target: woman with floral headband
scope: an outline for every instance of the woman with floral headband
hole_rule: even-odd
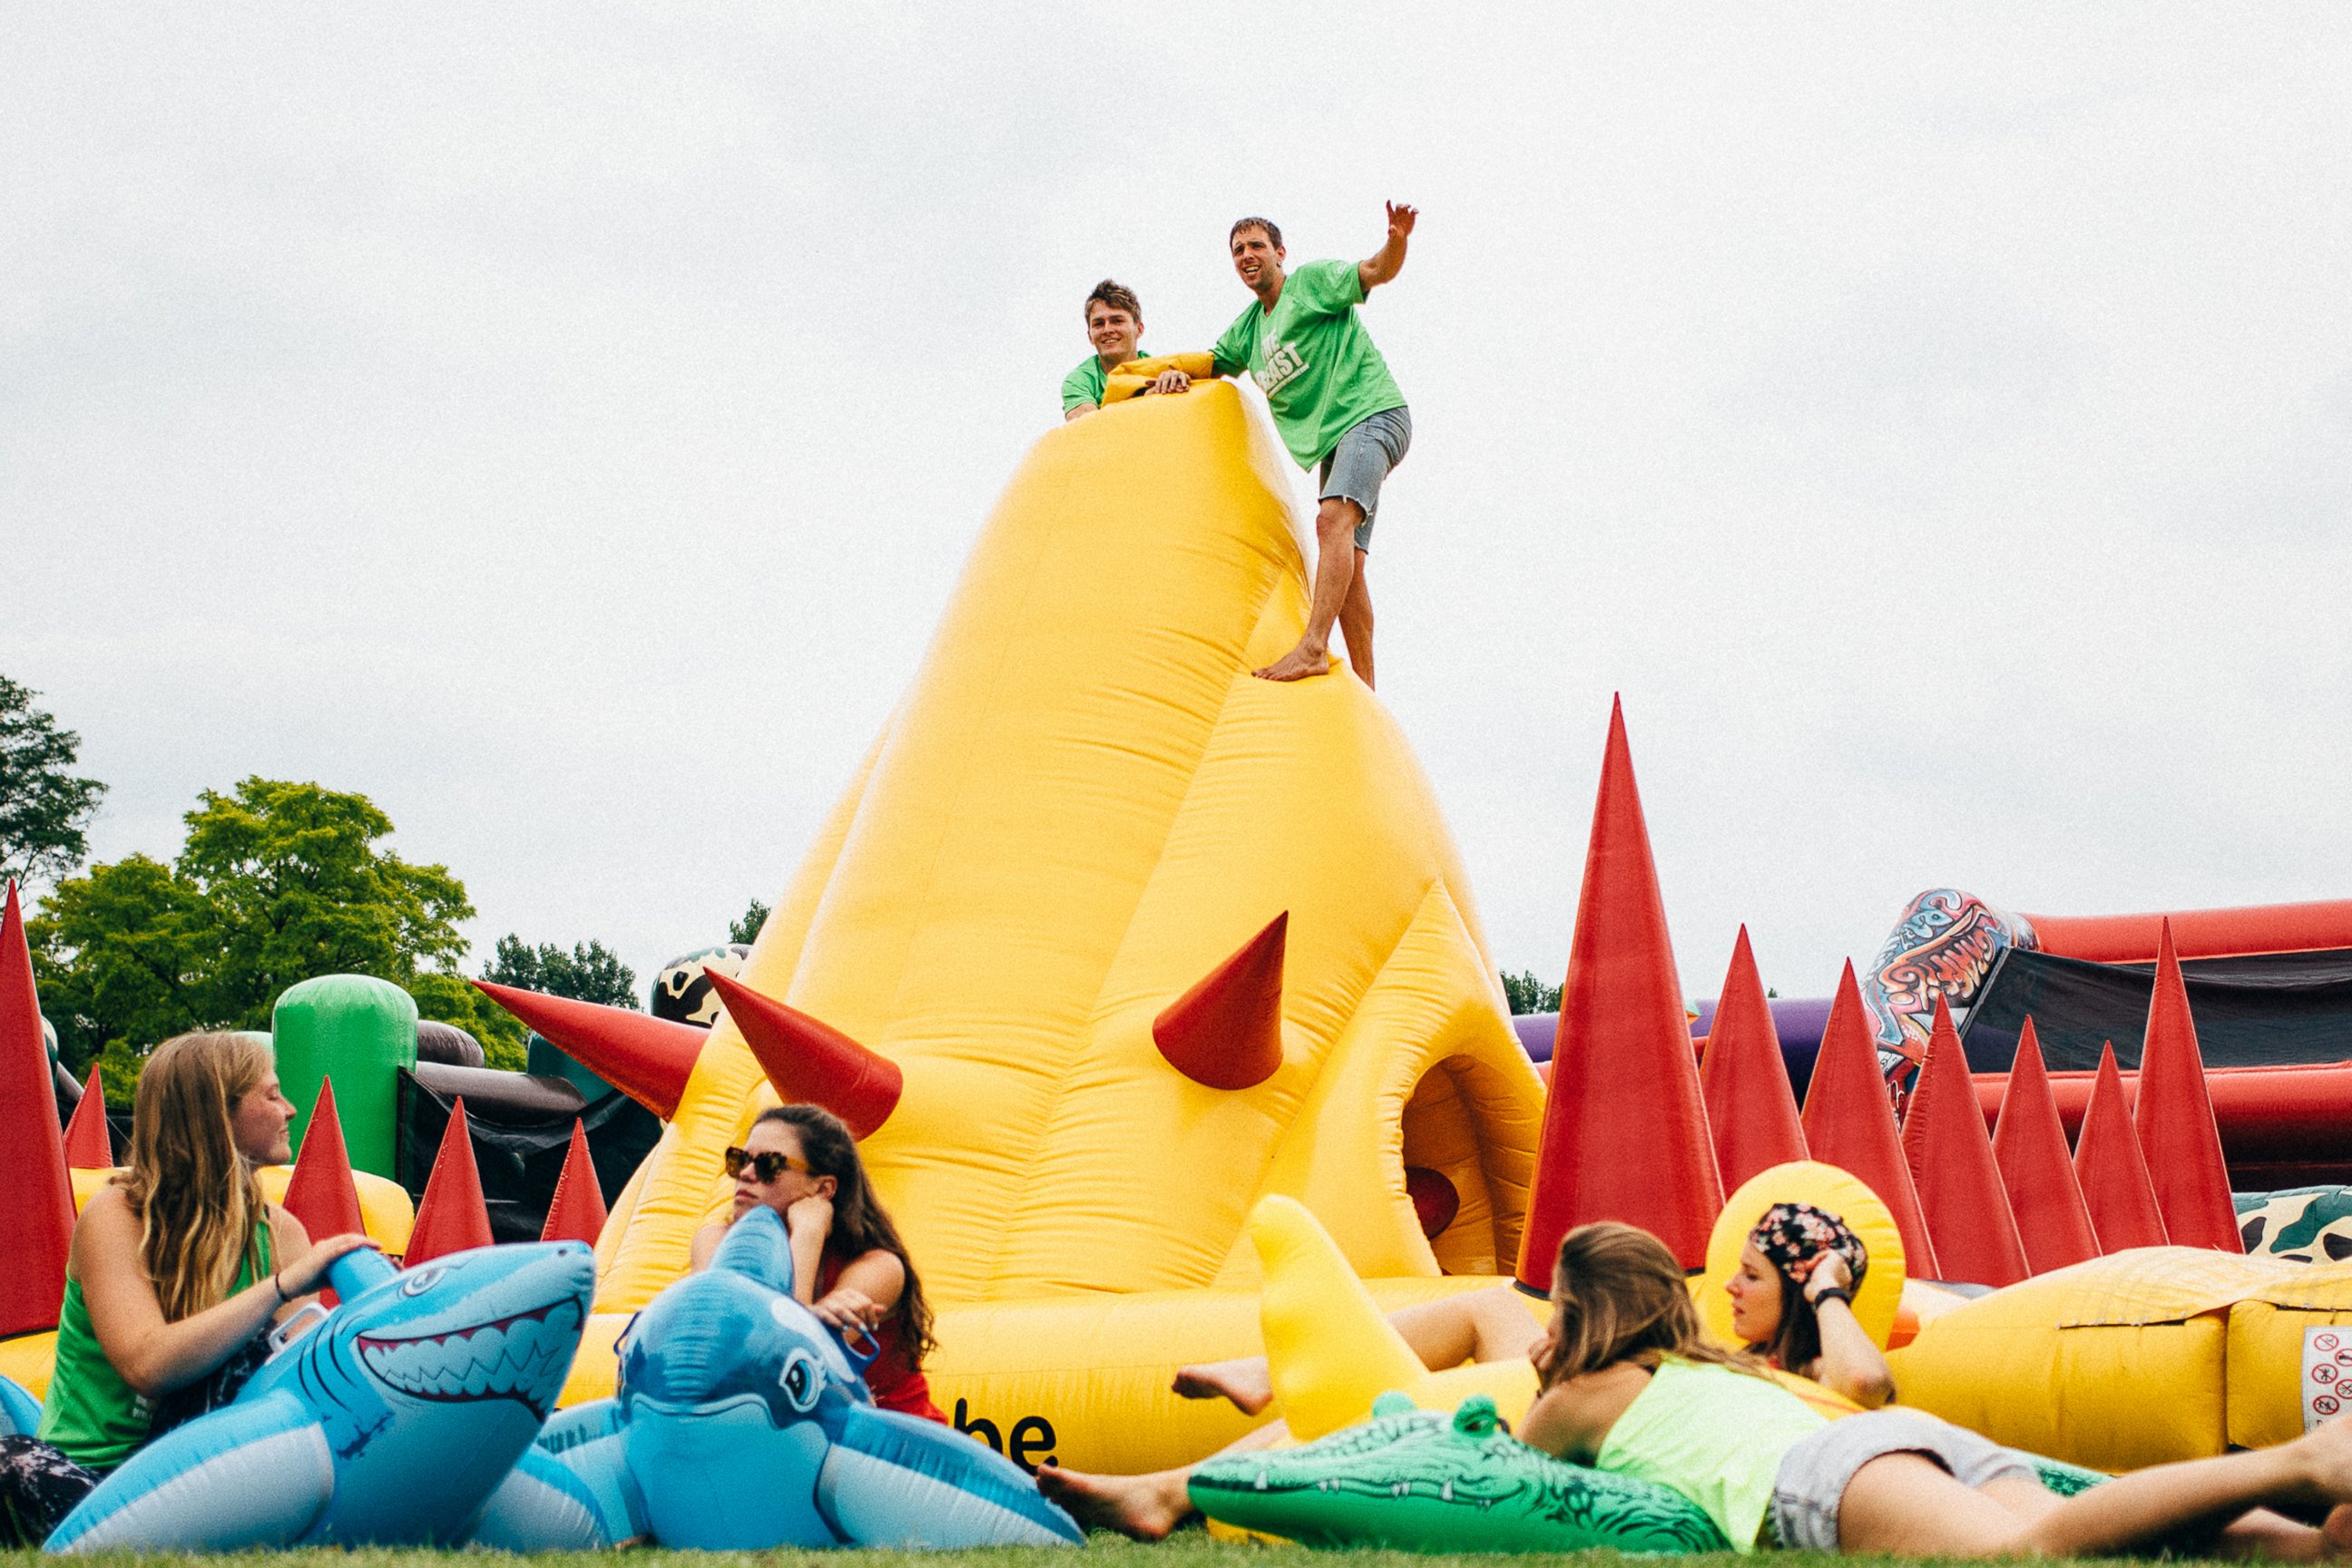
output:
[[[1737,1268],[1726,1286],[1732,1306],[1734,1332],[1748,1350],[1776,1367],[1812,1380],[1868,1409],[1885,1405],[1895,1394],[1891,1373],[1880,1349],[1853,1314],[1852,1297],[1868,1271],[1869,1261],[1864,1243],[1840,1218],[1809,1204],[1781,1202],[1769,1208],[1747,1238]]]

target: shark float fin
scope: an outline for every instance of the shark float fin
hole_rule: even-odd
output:
[[[772,1085],[786,1102],[814,1103],[839,1117],[861,1142],[877,1131],[894,1111],[905,1087],[899,1066],[814,1016],[761,994],[712,969],[705,973]]]
[[[586,1068],[666,1121],[673,1119],[708,1033],[691,1025],[656,1018],[625,1008],[613,1007],[475,980],[476,987]]]
[[[1250,1089],[1270,1079],[1282,1064],[1282,995],[1288,911],[1285,910],[1157,1016],[1151,1028],[1156,1046],[1169,1063],[1192,1080],[1215,1089],[1236,1090]]]
[[[787,1297],[793,1293],[794,1272],[788,1235],[780,1216],[763,1205],[750,1210],[730,1225],[710,1262],[711,1269],[739,1273]]]

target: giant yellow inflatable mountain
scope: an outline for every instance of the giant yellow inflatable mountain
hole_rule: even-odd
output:
[[[1282,454],[1262,416],[1225,384],[1138,400],[1050,432],[1020,468],[980,539],[916,680],[763,929],[740,979],[887,1059],[904,1088],[862,1149],[942,1312],[931,1380],[940,1403],[1027,1459],[1124,1471],[1192,1459],[1244,1428],[1233,1411],[1168,1395],[1173,1365],[1256,1350],[1258,1264],[1244,1223],[1259,1198],[1281,1194],[1311,1210],[1384,1306],[1486,1283],[1514,1262],[1541,1118],[1542,1086],[1517,1044],[1459,863],[1425,779],[1395,722],[1351,674],[1275,686],[1247,673],[1289,648],[1303,625],[1307,581]],[[722,1021],[697,1058],[665,1137],[618,1202],[601,1245],[603,1333],[684,1270],[691,1231],[725,1210],[720,1152],[776,1095],[735,1024]],[[1286,914],[1261,1082],[1211,1088],[1220,1053],[1246,1056],[1248,976],[1155,1035],[1155,1020],[1236,953],[1265,980],[1263,931]],[[1432,1238],[1406,1191],[1414,1180],[1458,1205]],[[609,1362],[588,1350],[572,1396],[609,1378]]]

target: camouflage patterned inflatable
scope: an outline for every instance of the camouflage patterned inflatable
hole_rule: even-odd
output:
[[[2307,1262],[2338,1261],[2352,1257],[2352,1190],[2340,1186],[2316,1186],[2233,1195],[2245,1251],[2250,1255],[2276,1257]]]

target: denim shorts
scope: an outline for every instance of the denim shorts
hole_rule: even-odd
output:
[[[1920,1412],[1890,1407],[1840,1418],[1798,1442],[1784,1457],[1777,1473],[1769,1514],[1774,1537],[1784,1550],[1840,1551],[1839,1511],[1844,1491],[1859,1469],[1875,1458],[1896,1453],[1918,1453],[1973,1489],[2008,1475],[2036,1480],[2037,1473],[2021,1456],[1977,1434]]]
[[[1402,405],[1369,416],[1345,432],[1321,463],[1319,500],[1342,499],[1354,502],[1363,510],[1363,520],[1354,531],[1355,548],[1367,551],[1377,514],[1380,491],[1387,474],[1403,460],[1411,444],[1412,424],[1408,408]]]

